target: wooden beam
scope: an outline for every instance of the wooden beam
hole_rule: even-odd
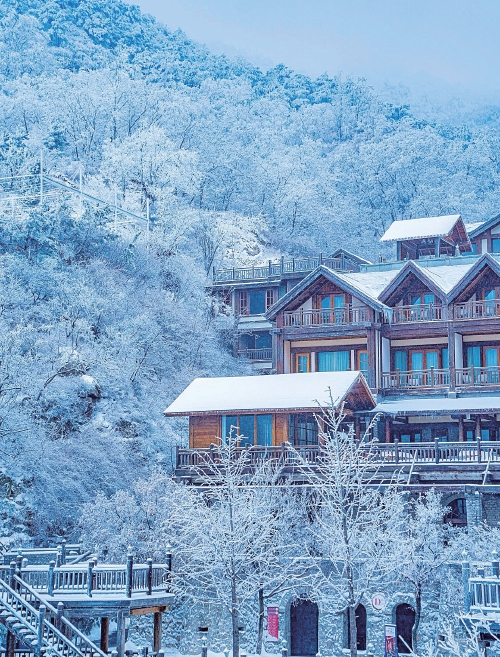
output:
[[[160,613],[164,612],[168,610],[168,606],[164,605],[160,606],[152,606],[148,607],[131,609],[130,612],[130,616],[137,616],[154,613]]]

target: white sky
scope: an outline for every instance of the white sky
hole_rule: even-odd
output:
[[[435,84],[488,94],[500,92],[500,48],[498,44],[500,29],[500,0],[138,0],[134,0],[144,11],[152,14],[172,29],[181,28],[190,38],[208,45],[215,53],[241,54],[263,68],[280,62],[296,70],[316,76],[322,73],[362,76],[378,86],[387,81],[393,84],[400,81],[411,86]]]

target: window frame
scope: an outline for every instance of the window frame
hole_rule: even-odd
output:
[[[251,447],[257,446],[264,447],[274,445],[275,435],[275,415],[272,413],[240,413],[235,415],[225,414],[221,415],[221,434],[225,433],[222,428],[224,424],[224,418],[229,417],[235,417],[237,421],[236,425],[230,425],[232,426],[236,426],[236,435],[239,435],[241,429],[240,418],[243,416],[248,417],[253,416],[253,444],[250,444]],[[258,424],[258,417],[262,417],[265,416],[271,416],[271,445],[261,445],[258,441],[259,437]],[[221,436],[222,443],[225,444],[228,436]]]

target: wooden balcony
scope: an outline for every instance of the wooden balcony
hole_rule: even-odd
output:
[[[311,327],[348,325],[355,324],[362,324],[370,321],[368,308],[364,307],[353,307],[349,304],[341,308],[314,310],[304,310],[289,312],[284,312],[284,326],[288,328],[293,327]]]
[[[430,304],[422,304],[418,305],[398,306],[394,308],[392,319],[392,323],[408,323],[417,322],[440,321],[447,319],[446,308],[440,305]]]
[[[472,367],[461,369],[455,369],[455,379],[457,387],[463,386],[467,387],[471,386],[476,387],[484,387],[500,385],[500,366],[478,367],[470,366]]]
[[[450,386],[450,369],[436,369],[432,368],[428,370],[403,371],[397,370],[396,371],[382,374],[382,388],[389,390],[425,389],[442,388]]]
[[[264,280],[269,278],[278,277],[289,274],[310,272],[322,265],[334,270],[348,272],[359,271],[359,267],[344,257],[338,258],[324,258],[321,253],[318,257],[314,257],[303,259],[296,259],[286,260],[283,258],[278,261],[270,261],[265,265],[241,268],[233,268],[213,270],[213,279],[214,283],[259,280]]]
[[[238,355],[251,361],[256,361],[267,362],[272,360],[272,348],[265,348],[263,349],[246,349],[238,351]]]
[[[500,316],[500,299],[495,300],[477,301],[471,301],[454,305],[453,313],[454,319],[459,320],[494,318],[498,319]]]
[[[396,439],[395,443],[381,443],[369,454],[376,466],[384,465],[391,466],[442,464],[466,464],[475,465],[479,463],[488,464],[495,463],[500,465],[500,442],[489,442],[478,440],[467,442],[443,442],[399,443]],[[285,469],[313,468],[324,464],[324,450],[320,445],[292,447],[289,443],[284,443],[280,446],[235,448],[234,459],[244,458],[250,470],[265,462],[273,462]],[[188,473],[191,469],[200,473],[208,472],[220,463],[220,455],[215,449],[181,449],[177,451],[176,468],[177,474]]]

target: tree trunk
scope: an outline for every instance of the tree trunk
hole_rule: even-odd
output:
[[[264,604],[264,590],[261,588],[259,588],[258,595],[258,609],[259,613],[258,620],[258,633],[256,649],[256,654],[260,655],[262,651],[264,620],[265,611]]]
[[[422,588],[421,583],[418,583],[416,587],[415,594],[415,621],[412,630],[412,650],[416,653],[417,645],[417,640],[418,630],[420,622],[421,616],[422,592]]]
[[[350,653],[351,657],[357,657],[357,637],[356,614],[356,610],[354,604],[351,604],[348,609],[349,619],[349,641]]]
[[[234,578],[231,583],[231,603],[232,637],[232,653],[233,657],[239,657],[239,617],[237,596],[236,587],[236,583]]]

